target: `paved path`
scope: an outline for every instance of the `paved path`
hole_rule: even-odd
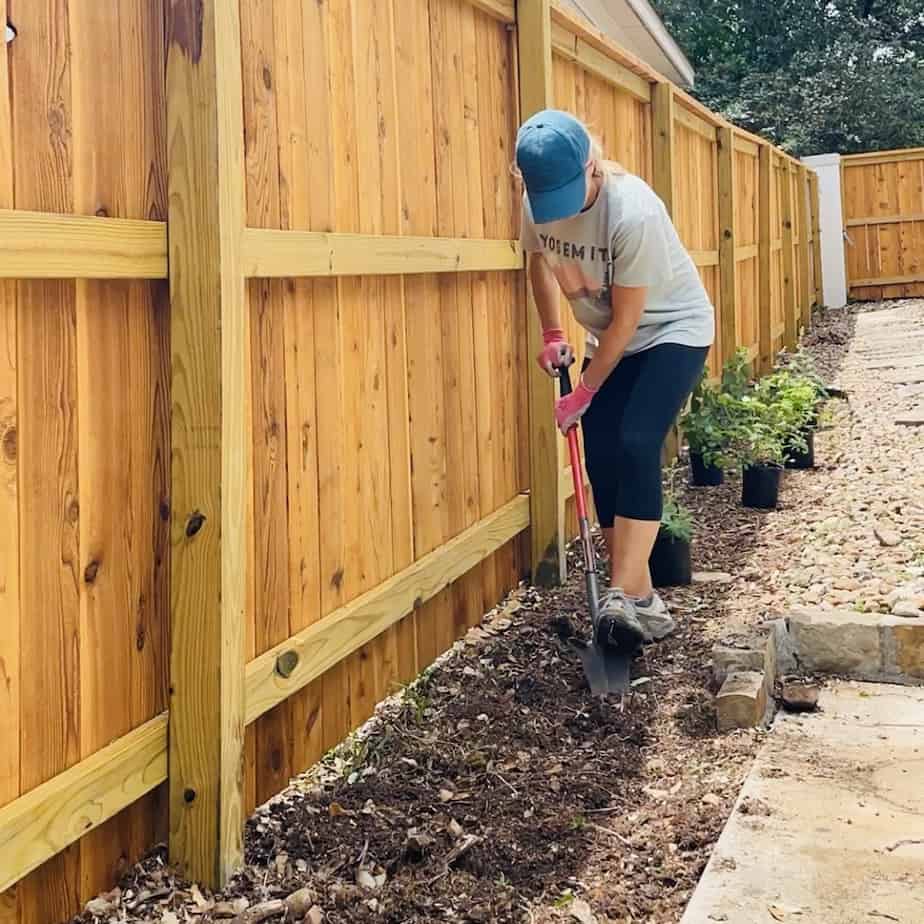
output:
[[[705,873],[682,920],[682,924],[773,924],[776,920],[796,924],[922,924],[924,916],[924,689],[883,685],[836,683],[822,694],[820,714],[779,717],[749,775],[734,812],[721,837]]]
[[[795,924],[924,924],[924,688],[834,682],[822,695],[821,712],[807,716],[779,715],[749,775],[737,803],[681,924],[772,924],[780,921]],[[851,394],[852,424],[839,441],[838,459],[824,475],[817,517],[806,534],[789,538],[802,549],[779,569],[787,603],[888,611],[906,596],[920,607],[924,582],[924,301],[916,299],[861,313],[838,382]]]
[[[865,369],[883,372],[885,381],[903,387],[898,393],[904,408],[894,419],[895,424],[906,426],[924,426],[924,399],[919,389],[924,381],[924,305],[919,300],[899,303],[896,307],[860,314],[857,319],[856,336],[851,352]]]

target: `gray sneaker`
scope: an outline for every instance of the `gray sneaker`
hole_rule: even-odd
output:
[[[620,588],[610,588],[603,595],[600,608],[600,619],[596,633],[597,641],[617,648],[635,650],[642,642],[650,640],[645,628],[639,618],[634,601],[626,597]]]
[[[666,605],[657,593],[653,592],[651,601],[645,605],[638,601],[633,601],[636,613],[646,635],[646,641],[659,641],[676,631],[676,622],[671,616]]]

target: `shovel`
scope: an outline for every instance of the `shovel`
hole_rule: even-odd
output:
[[[600,599],[595,552],[587,512],[583,472],[576,425],[568,431],[567,435],[580,535],[584,558],[585,585],[592,626],[592,635],[589,641],[572,637],[567,640],[581,658],[586,679],[593,695],[604,696],[609,693],[626,694],[630,685],[630,666],[634,651],[624,646],[616,647],[609,645],[600,632]],[[562,398],[572,392],[570,371],[567,366],[559,367],[560,391]]]

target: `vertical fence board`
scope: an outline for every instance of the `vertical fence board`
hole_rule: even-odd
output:
[[[735,217],[737,341],[739,346],[745,347],[754,358],[755,368],[759,353],[759,301],[760,297],[759,258],[760,225],[759,218],[759,151],[742,150],[736,149],[734,153],[735,192],[734,213]]]
[[[785,326],[784,343],[787,349],[794,349],[798,337],[797,320],[797,298],[798,280],[796,274],[796,256],[794,244],[794,236],[795,212],[789,162],[780,157],[779,175],[781,187],[782,254],[783,254],[782,279],[782,299],[783,321]]]
[[[684,244],[691,251],[717,254],[719,249],[718,142],[697,133],[675,117],[673,130],[675,151],[674,158],[674,180],[673,221]],[[708,365],[711,375],[717,375],[721,364],[722,293],[720,283],[718,260],[715,264],[699,266],[700,277],[715,307],[717,333],[715,347],[710,351]],[[681,104],[675,100],[675,108]]]
[[[31,359],[17,364],[20,422],[17,437],[20,483],[20,660],[32,666],[20,676],[20,787],[24,793],[79,760],[79,666],[76,656],[79,645],[79,509],[77,471],[76,321],[74,283],[65,281],[18,283],[17,355]],[[18,34],[10,75],[13,139],[29,161],[29,169],[15,170],[14,203],[19,208],[65,212],[72,211],[71,80],[66,10],[36,3],[17,11]],[[28,877],[20,887],[21,917],[27,923],[65,919],[78,899],[80,846],[76,844]]]
[[[737,270],[735,254],[736,239],[735,216],[736,175],[735,168],[734,133],[730,126],[722,126],[718,133],[718,154],[719,272],[721,292],[720,322],[718,326],[720,334],[719,352],[724,363],[733,356],[738,343],[736,274]]]
[[[795,175],[797,185],[799,209],[798,213],[800,245],[799,258],[800,262],[799,275],[800,284],[799,297],[800,320],[803,328],[807,330],[811,317],[811,286],[810,275],[811,243],[812,230],[808,179],[808,173],[805,166],[801,165],[797,168]]]
[[[319,524],[316,358],[313,301],[314,288],[330,290],[331,280],[287,280],[275,293],[282,303],[285,401],[287,530],[289,629],[294,634],[320,618]],[[279,134],[278,153],[279,223],[285,229],[308,229],[314,220],[329,222],[330,194],[326,183],[319,189],[318,178],[328,175],[330,156],[327,132],[318,134],[309,127],[308,97],[312,87],[324,85],[327,68],[324,7],[287,2],[275,4],[273,11],[275,58],[273,73],[277,125],[288,128]],[[283,724],[291,729],[287,758],[293,774],[308,767],[321,756],[322,684],[317,680],[291,697],[286,706],[289,713]],[[327,96],[323,92],[310,97],[322,125],[327,119]]]
[[[248,309],[251,319],[251,361],[254,517],[254,647],[258,655],[291,635],[288,506],[288,447],[290,432],[287,422],[286,382],[296,371],[285,368],[287,280],[252,280],[247,284]],[[282,226],[281,151],[279,115],[277,111],[279,88],[287,86],[283,69],[287,62],[277,46],[277,36],[295,32],[285,15],[290,4],[254,0],[240,4],[243,75],[243,116],[246,172],[247,226],[275,228]],[[284,788],[293,774],[291,707],[287,702],[259,718],[255,733],[255,796],[259,804]]]
[[[31,665],[21,681],[21,787],[26,792],[79,760],[79,681],[77,660],[79,621],[79,510],[77,470],[76,323],[73,285],[65,282],[20,284],[18,337],[19,355],[32,357],[18,369],[18,390],[22,406],[30,410],[20,429],[18,447],[22,475],[20,513],[21,660]],[[31,875],[24,883],[22,917],[27,923],[66,919],[78,896],[80,845],[74,845]]]
[[[131,722],[133,729],[166,710],[169,667],[169,539],[170,356],[169,333],[169,289],[166,280],[128,286],[128,351],[133,358],[128,396],[137,412],[131,414],[130,461],[133,520],[130,549],[130,570],[133,580],[129,650],[132,667]],[[127,216],[166,221],[167,211],[164,2],[138,1],[120,6],[120,31],[125,207]],[[150,849],[151,843],[167,839],[166,788],[161,787],[130,809],[130,863]]]
[[[81,757],[86,757],[131,729],[144,704],[134,702],[137,682],[155,666],[139,656],[137,619],[143,619],[149,572],[153,485],[142,475],[152,447],[151,372],[149,349],[150,287],[139,283],[81,280],[76,283],[79,490],[80,502],[80,685]],[[139,6],[129,1],[114,22],[102,4],[69,8],[70,44],[82,54],[72,55],[74,204],[76,213],[143,218],[147,216],[146,173],[154,151],[145,151],[144,82],[134,38],[142,33]],[[81,845],[81,894],[96,895],[124,871],[133,854],[133,828],[142,827],[137,842],[144,848],[144,813],[151,805],[143,803],[126,810],[89,835]],[[126,162],[98,155],[100,151],[122,151]],[[101,122],[93,116],[105,105],[112,117]],[[137,356],[136,363],[125,364],[128,355]]]
[[[768,372],[772,367],[774,354],[773,343],[773,297],[772,244],[775,236],[772,209],[772,194],[773,156],[771,146],[762,143],[759,150],[758,209],[757,209],[759,253],[758,258],[758,335],[759,339],[758,370],[761,374]]]
[[[6,526],[0,533],[0,610],[4,615],[0,622],[0,807],[14,800],[20,795],[20,670],[20,637],[21,625],[20,592],[20,532],[19,499],[20,418],[17,390],[17,283],[11,279],[0,282],[0,521]],[[12,124],[9,88],[8,44],[4,43],[0,50],[0,208],[12,208],[14,204],[13,173]],[[15,886],[0,894],[0,924],[17,924],[20,914],[20,894],[22,886]],[[0,0],[0,15],[6,23],[7,0]]]
[[[817,172],[810,173],[811,187],[812,226],[813,244],[813,263],[814,305],[821,305],[823,300],[823,284],[821,246],[820,211],[819,185]]]

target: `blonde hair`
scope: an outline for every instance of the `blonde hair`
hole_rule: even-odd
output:
[[[629,173],[621,164],[616,161],[605,158],[602,142],[598,136],[592,133],[588,132],[590,136],[590,159],[595,162],[594,172],[600,171],[601,173],[620,176]]]

